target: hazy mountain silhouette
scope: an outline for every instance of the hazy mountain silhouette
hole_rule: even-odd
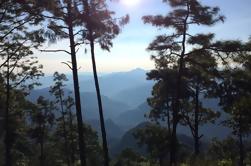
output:
[[[111,147],[111,151],[110,152],[112,156],[116,156],[121,153],[124,149],[128,148],[132,149],[136,152],[140,153],[141,154],[146,154],[146,150],[145,147],[139,147],[137,141],[134,136],[133,134],[139,129],[143,128],[149,124],[151,123],[147,122],[143,122],[132,128],[126,132],[118,143]]]
[[[145,102],[150,95],[151,97],[151,91],[153,86],[153,82],[152,81],[148,81],[150,82],[143,83],[137,86],[127,89],[123,90],[116,94],[110,97],[117,100],[118,101],[123,102],[130,106],[132,108],[134,108]]]
[[[83,109],[83,117],[86,119],[99,119],[98,110],[97,100],[96,95],[94,92],[82,92],[81,95],[81,101]],[[126,110],[130,109],[129,108],[129,106],[123,103],[116,101],[113,100],[105,96],[102,96],[104,108],[104,114],[106,119],[112,119],[118,116]],[[41,95],[48,99],[53,99],[53,95],[52,97],[49,92],[49,88],[43,88],[45,89],[41,89],[33,90],[28,97],[28,99],[34,102]],[[68,89],[65,89],[65,93],[68,94],[72,95]]]
[[[146,102],[144,102],[144,103],[140,105],[134,109],[132,109],[128,110],[123,113],[120,114],[115,120],[116,123],[122,126],[126,129],[131,128],[135,126],[140,123],[147,121],[147,118],[144,116],[149,113],[150,109],[150,108]]]
[[[107,133],[108,140],[116,139],[120,139],[123,135],[126,132],[122,129],[110,119],[109,119],[105,121]],[[101,135],[100,124],[99,120],[87,120],[87,124],[88,124],[94,129],[98,132],[99,135]]]
[[[150,81],[146,80],[146,72],[148,71],[138,68],[125,72],[117,72],[105,74],[101,72],[99,78],[101,93],[106,96],[111,97],[115,96],[121,92],[126,90],[135,89],[133,88],[144,86],[152,82],[153,81]],[[94,92],[95,90],[94,82],[93,77],[91,73],[87,73],[79,75],[80,89],[81,92]],[[53,84],[53,77],[51,76],[47,76],[42,78],[41,77],[40,81],[42,85],[37,89],[43,89]],[[66,74],[66,75],[69,80],[66,84],[68,89],[72,89],[73,85],[72,86],[71,75]]]
[[[121,138],[125,133],[126,132],[122,129],[110,119],[109,119],[105,121],[106,130],[108,143],[109,149],[113,147],[118,144]],[[101,138],[101,134],[100,121],[98,120],[87,120],[87,122],[86,123],[90,125],[98,134],[99,138]]]
[[[118,72],[105,75],[99,77],[99,78],[101,93],[106,96],[111,97],[115,96],[121,92],[122,91],[133,88],[142,86],[143,85],[148,82],[146,79],[146,71],[138,68],[127,72]],[[80,86],[81,86],[80,90],[83,92],[93,92],[95,89],[93,79],[91,79],[84,81],[80,81]]]
[[[216,111],[220,111],[221,112],[221,116],[214,124],[210,123],[200,127],[199,130],[200,134],[203,134],[205,139],[214,137],[223,138],[227,137],[230,133],[230,129],[225,127],[219,124],[225,119],[226,119],[226,114],[223,113],[218,105],[218,100],[216,99],[203,99],[203,104],[207,107],[212,109]],[[147,121],[148,119],[144,117],[151,109],[146,102],[134,109],[131,109],[122,113],[114,120],[118,125],[122,126],[125,130],[133,127],[140,123]],[[184,134],[189,136],[192,134],[191,133],[188,127],[180,126],[179,124],[178,131],[179,133]],[[166,125],[166,122],[163,122],[163,125]]]
[[[87,119],[99,119],[98,108],[97,98],[95,93],[91,92],[82,92],[81,95],[81,101],[83,106],[84,116]],[[102,96],[103,106],[105,119],[113,119],[118,116],[122,113],[127,109],[129,108],[129,106],[125,104],[111,99],[105,96]]]
[[[146,102],[146,99],[151,95],[151,91],[153,83],[152,81],[146,81],[146,71],[138,68],[127,72],[119,72],[107,74],[100,75],[100,83],[104,109],[105,118],[110,119],[122,130],[127,130],[134,127],[138,124],[147,120],[144,116],[151,109]],[[99,119],[97,102],[92,75],[90,74],[80,75],[81,97],[83,108],[83,115],[85,119],[97,121]],[[221,118],[217,120],[215,124],[208,124],[200,128],[200,133],[209,138],[214,137],[224,138],[230,133],[229,129],[219,125],[222,120],[227,118],[223,112]],[[38,96],[42,95],[48,98],[52,98],[48,92],[50,88],[46,88],[42,89],[37,89],[33,91],[29,97],[34,102]],[[217,99],[203,99],[203,104],[208,107],[214,110],[221,111]],[[178,131],[183,134],[190,135],[190,131],[187,127],[179,126]],[[115,127],[109,131],[114,132],[109,134],[115,135],[118,134],[119,138],[118,130],[115,130]],[[66,93],[70,93],[68,89],[72,89],[71,83],[67,85]],[[43,82],[48,81],[53,78],[47,77]],[[116,139],[113,136],[109,139]]]

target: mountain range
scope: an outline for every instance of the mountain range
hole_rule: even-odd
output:
[[[106,121],[106,126],[109,145],[115,155],[124,148],[117,148],[120,146],[126,147],[131,145],[126,143],[127,139],[131,140],[130,132],[134,128],[140,124],[150,121],[145,117],[151,109],[146,100],[151,94],[152,87],[155,82],[146,80],[146,71],[142,69],[136,69],[126,72],[120,72],[101,75],[99,78],[104,110],[104,114]],[[84,120],[94,128],[100,136],[100,129],[97,99],[93,79],[91,75],[80,75],[80,79],[81,101]],[[224,138],[230,133],[230,130],[219,124],[226,116],[223,112],[222,117],[213,124],[208,124],[200,127],[200,133],[204,135],[203,139],[209,139],[213,137]],[[53,85],[52,76],[42,78],[41,83],[46,82],[47,87],[43,86],[31,92],[30,96],[28,97],[31,101],[35,101],[38,96],[42,95],[49,99],[53,99],[49,92],[49,88],[48,85]],[[222,112],[218,105],[218,99],[202,99],[203,106]],[[182,126],[178,126],[178,132],[184,137],[184,135],[191,136],[190,131],[187,127]],[[68,81],[65,91],[66,91],[66,94],[71,94],[72,88],[72,81]],[[135,142],[131,142],[135,147]],[[71,79],[68,75],[69,80]]]

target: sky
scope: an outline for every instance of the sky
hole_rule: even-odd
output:
[[[150,60],[151,52],[146,51],[146,48],[156,35],[161,34],[166,31],[144,24],[142,20],[142,16],[147,15],[166,14],[171,11],[171,8],[160,0],[121,0],[118,2],[109,2],[109,8],[117,13],[115,17],[120,17],[129,14],[130,18],[130,22],[124,26],[121,33],[117,38],[113,40],[113,47],[110,52],[103,51],[97,47],[96,54],[97,68],[99,73],[105,73],[123,71],[128,71],[137,68],[149,70],[154,68],[154,62]],[[221,13],[226,17],[226,21],[224,23],[220,23],[212,27],[196,27],[190,29],[193,34],[203,32],[211,32],[216,34],[216,40],[240,40],[247,41],[251,33],[251,0],[201,0],[202,4],[220,7]],[[71,72],[67,66],[61,63],[62,62],[70,61],[70,56],[64,53],[42,53],[38,51],[35,51],[35,55],[37,55],[41,64],[43,64],[45,74],[49,75],[57,71],[67,73]],[[77,56],[79,72],[91,72],[92,68],[90,56],[90,52],[85,53],[84,46],[78,51]],[[69,43],[67,39],[53,44],[45,44],[43,48],[52,49],[65,49],[69,48]]]

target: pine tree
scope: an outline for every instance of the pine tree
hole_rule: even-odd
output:
[[[251,90],[249,84],[251,79],[250,74],[250,62],[251,42],[244,43],[240,41],[236,41],[219,41],[213,44],[217,54],[223,62],[223,67],[224,67],[220,73],[218,87],[213,94],[220,99],[220,105],[223,109],[229,116],[229,118],[223,122],[224,125],[232,129],[234,135],[238,137],[239,141],[239,157],[240,155],[239,164],[240,166],[244,165],[245,152],[244,151],[243,138],[250,133],[250,112],[248,108],[250,105],[250,98]]]
[[[83,8],[82,4],[77,0],[67,0],[63,1],[56,0],[52,1],[45,3],[40,2],[39,5],[44,6],[44,12],[42,12],[41,16],[46,19],[49,23],[47,27],[48,29],[45,35],[53,42],[59,39],[68,39],[70,44],[70,51],[66,50],[41,50],[47,52],[63,52],[69,54],[71,57],[71,64],[67,64],[72,71],[73,77],[74,93],[76,110],[78,130],[78,138],[79,146],[80,154],[79,152],[81,162],[81,166],[86,166],[86,161],[85,142],[83,125],[82,110],[79,86],[78,69],[76,57],[77,50],[78,46],[82,44],[81,42],[77,42],[78,37],[83,33],[83,29],[80,26],[81,22],[79,18],[80,13]]]
[[[229,70],[225,70],[222,75],[224,79],[220,84],[219,87],[220,104],[225,112],[229,115],[229,118],[223,122],[224,125],[232,129],[234,135],[238,137],[239,143],[239,157],[240,155],[239,164],[240,166],[244,166],[245,152],[243,142],[244,137],[250,134],[251,130],[251,125],[250,121],[251,113],[250,115],[251,97],[251,93],[249,85],[251,79],[250,78],[248,70],[238,69],[231,69]]]
[[[181,124],[186,125],[184,126],[189,126],[192,135],[194,139],[194,152],[195,156],[198,156],[200,152],[200,145],[199,140],[204,136],[199,134],[199,127],[210,122],[214,123],[216,119],[220,116],[220,113],[213,110],[209,108],[205,108],[201,102],[202,98],[208,98],[211,91],[215,90],[217,87],[217,76],[219,76],[217,66],[216,59],[209,51],[205,51],[197,55],[190,56],[185,69],[185,80],[187,85],[189,96],[188,100],[182,103],[181,116]]]
[[[46,158],[45,145],[48,140],[49,132],[49,131],[52,127],[54,123],[54,118],[55,116],[53,112],[54,107],[52,102],[48,100],[47,101],[44,97],[40,96],[37,100],[37,101],[33,108],[31,112],[32,128],[31,127],[30,134],[31,138],[35,140],[39,145],[40,149],[39,164],[40,166],[44,166],[47,165],[46,162]]]
[[[104,118],[104,114],[103,109],[101,95],[98,78],[96,66],[95,53],[95,42],[99,43],[100,47],[105,50],[109,51],[112,46],[112,40],[120,33],[120,28],[115,18],[111,18],[114,12],[108,10],[105,0],[93,0],[87,1],[89,0],[83,0],[84,9],[83,16],[84,20],[83,20],[86,31],[85,35],[82,39],[88,41],[90,46],[92,62],[94,78],[97,96],[99,110],[101,129],[103,145],[105,166],[109,166],[109,154],[106,133]],[[120,19],[120,24],[126,24],[128,21],[128,16]]]
[[[64,154],[66,161],[67,165],[70,166],[71,164],[70,160],[69,147],[69,143],[67,130],[66,117],[65,117],[67,113],[66,111],[67,111],[65,107],[63,106],[65,105],[64,103],[66,102],[64,89],[66,85],[64,83],[65,81],[69,81],[68,80],[64,74],[60,74],[57,72],[55,72],[53,76],[54,76],[54,79],[53,79],[55,83],[54,86],[51,86],[50,91],[51,94],[55,96],[55,104],[57,105],[57,109],[60,110],[61,115],[57,120],[59,124],[58,125],[59,130],[60,130],[60,127],[62,131],[59,131],[60,135],[61,136],[64,138]]]
[[[208,153],[210,156],[211,160],[220,161],[224,160],[231,161],[232,165],[236,165],[237,164],[238,152],[238,147],[236,139],[235,139],[231,137],[228,137],[223,140],[221,140],[214,138],[212,139],[210,144],[209,146]]]
[[[170,35],[163,35],[157,36],[155,40],[149,45],[148,50],[154,51],[158,53],[157,57],[160,59],[167,59],[166,61],[171,61],[175,63],[177,72],[176,81],[176,89],[172,115],[173,119],[172,135],[171,142],[170,165],[177,165],[177,161],[176,157],[177,149],[176,145],[177,145],[176,131],[179,120],[179,112],[180,114],[182,95],[181,96],[182,89],[182,85],[184,74],[184,68],[186,65],[186,58],[190,56],[192,51],[194,52],[193,48],[188,50],[188,45],[199,45],[200,49],[196,48],[196,51],[203,50],[209,47],[208,43],[213,39],[211,34],[206,35],[204,34],[193,34],[189,33],[189,27],[196,25],[202,25],[209,26],[213,25],[219,21],[223,21],[224,17],[219,15],[219,8],[215,7],[204,6],[196,0],[186,0],[182,1],[172,0],[165,0],[164,3],[168,2],[173,9],[174,10],[165,16],[158,15],[156,16],[143,16],[144,23],[148,23],[154,26],[162,28],[169,28],[175,31]],[[189,39],[194,42],[187,43]],[[201,38],[205,40],[200,41]]]
[[[64,105],[66,109],[66,119],[68,127],[69,137],[68,135],[69,140],[70,150],[69,149],[71,157],[70,155],[71,162],[74,166],[75,163],[76,157],[76,150],[77,152],[76,143],[77,143],[76,138],[77,132],[75,123],[74,123],[76,118],[74,112],[73,114],[72,108],[74,105],[74,99],[70,96],[69,96],[65,99],[64,104]]]
[[[0,64],[1,74],[5,81],[6,96],[5,99],[5,132],[5,166],[12,166],[11,152],[11,148],[13,144],[11,136],[10,123],[10,119],[14,118],[11,114],[10,106],[11,102],[10,100],[13,89],[21,89],[26,91],[31,89],[38,83],[31,84],[27,86],[23,83],[28,80],[37,78],[42,75],[40,70],[42,66],[37,64],[37,60],[32,55],[31,48],[37,48],[44,40],[42,36],[43,32],[40,30],[36,30],[37,25],[40,23],[41,19],[36,13],[40,10],[35,10],[34,3],[32,2],[28,2],[24,4],[7,0],[2,2],[0,6],[0,54],[1,62]],[[31,26],[34,28],[28,29],[28,25],[30,28]]]
[[[161,126],[161,125],[150,124],[141,129],[138,129],[134,134],[135,138],[138,140],[138,144],[141,146],[145,146],[147,147],[147,151],[150,153],[150,157],[154,159],[155,160],[157,160],[160,166],[164,166],[166,156],[167,156],[170,143],[170,133],[166,128]]]

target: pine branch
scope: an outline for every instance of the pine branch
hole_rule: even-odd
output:
[[[17,83],[13,86],[13,88],[17,88],[23,81],[24,83],[24,81],[30,74],[31,73],[26,73],[26,75]]]
[[[27,40],[25,40],[24,42],[23,40],[23,44],[22,42],[19,47],[12,53],[11,53],[10,57],[9,55],[8,57],[0,66],[1,69],[13,56],[17,53]],[[10,45],[7,49],[8,51],[8,48],[12,47]],[[3,49],[2,51],[4,51]]]
[[[29,19],[27,20],[22,23],[21,23],[13,28],[9,31],[3,36],[0,37],[0,41],[1,41],[10,34],[18,28],[19,28],[30,21]]]
[[[2,23],[3,20],[7,11],[7,10],[6,8],[2,14],[1,12],[2,15],[0,19],[0,23]]]

